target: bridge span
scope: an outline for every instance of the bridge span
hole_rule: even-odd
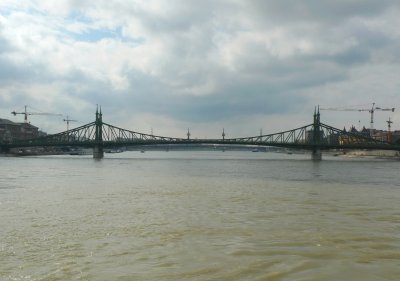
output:
[[[311,156],[313,160],[320,160],[322,155],[321,151],[337,149],[340,150],[354,150],[359,149],[378,150],[393,150],[400,151],[400,144],[378,140],[361,134],[348,132],[327,125],[320,122],[320,114],[319,109],[314,111],[314,116],[313,123],[294,129],[272,134],[237,138],[207,139],[198,139],[182,138],[159,136],[150,134],[146,134],[120,128],[103,122],[102,117],[102,112],[97,109],[95,121],[79,127],[59,133],[31,139],[14,140],[6,142],[0,142],[0,147],[2,152],[6,152],[13,148],[40,147],[57,147],[64,146],[87,147],[93,148],[93,158],[100,159],[104,157],[104,149],[126,146],[138,146],[164,144],[196,144],[249,145],[269,146],[278,147],[307,150],[311,151]]]

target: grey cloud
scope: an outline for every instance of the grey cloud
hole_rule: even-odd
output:
[[[26,94],[28,93],[24,90],[11,88],[6,92],[8,92],[8,96],[6,99],[4,96],[0,95],[0,103],[2,108],[6,108],[6,110],[10,114],[6,116],[2,116],[1,118],[6,118],[8,119],[12,117],[11,112],[12,111],[22,112],[24,108],[22,108],[26,105],[33,105],[37,104],[37,100],[31,96]],[[22,115],[18,117],[16,117],[17,120],[19,117],[22,123],[23,118]]]
[[[34,81],[38,81],[45,82],[44,75],[45,71],[43,71],[46,67],[40,64],[18,64],[4,57],[0,56],[0,81],[2,82],[3,86],[18,83],[29,83]]]
[[[231,6],[229,2],[205,0],[200,2],[193,0],[189,1],[181,0],[168,1],[168,13],[160,14],[149,13],[147,10],[136,10],[134,13],[150,31],[157,33],[172,32],[183,32],[200,25],[207,24],[212,20],[216,13],[223,9],[227,9],[227,6]]]
[[[353,18],[378,18],[391,7],[398,6],[397,1],[384,0],[348,1],[269,1],[265,0],[237,1],[169,1],[170,8],[161,15],[121,2],[101,1],[94,7],[75,2],[77,9],[95,22],[102,20],[102,12],[107,14],[104,19],[116,21],[108,24],[114,28],[126,29],[130,19],[134,17],[142,23],[148,33],[134,36],[144,36],[143,45],[150,44],[148,38],[157,38],[162,46],[164,53],[153,67],[154,72],[139,71],[136,65],[128,65],[118,74],[129,79],[128,89],[116,90],[108,79],[92,77],[77,67],[64,74],[51,73],[48,65],[18,65],[1,55],[11,52],[6,40],[0,36],[0,80],[3,86],[8,83],[56,83],[61,93],[79,102],[90,104],[102,104],[110,112],[126,111],[149,113],[194,122],[208,122],[256,114],[286,114],[299,111],[313,101],[301,94],[309,90],[343,82],[351,82],[351,70],[372,64],[372,58],[378,52],[389,57],[398,57],[398,39],[395,34],[389,35],[378,28],[373,30]],[[285,56],[276,56],[261,43],[247,42],[239,47],[241,51],[231,53],[233,69],[228,69],[217,55],[224,52],[219,41],[234,39],[241,32],[265,34],[274,29],[284,30],[289,39],[307,39],[315,48],[308,52],[296,51]],[[212,83],[211,92],[194,95],[189,89],[203,86]],[[56,105],[69,113],[75,109],[65,105]],[[16,93],[16,97],[23,100],[23,93]],[[352,44],[343,44],[348,39]],[[314,95],[313,99],[317,100],[318,96]],[[292,43],[280,42],[284,45]]]
[[[331,56],[330,59],[331,59],[337,63],[342,65],[345,66],[350,66],[356,64],[364,63],[369,61],[370,57],[370,52],[369,54],[368,50],[361,48],[353,48],[344,52]]]
[[[12,50],[12,48],[8,41],[2,36],[1,37],[1,32],[0,34],[0,55],[4,53],[8,52]]]
[[[380,1],[370,0],[344,0],[328,1],[312,0],[304,1],[290,0],[286,1],[272,0],[250,0],[251,5],[250,10],[268,22],[272,21],[278,24],[290,24],[301,21],[306,22],[312,22],[334,24],[340,23],[344,20],[354,17],[370,17],[381,13],[393,7],[399,7],[399,2],[395,0],[384,0]]]
[[[281,90],[264,82],[254,83],[254,81],[245,81],[232,77],[220,75],[220,79],[226,79],[221,84],[217,92],[208,95],[202,96],[180,95],[175,93],[174,89],[151,77],[149,77],[137,72],[130,72],[132,89],[132,93],[125,96],[128,102],[132,105],[132,109],[144,112],[152,112],[173,117],[182,120],[189,120],[193,122],[210,121],[216,121],[222,119],[240,115],[281,113],[286,112],[291,110],[291,106],[283,106],[289,97],[289,91],[286,89]],[[304,102],[300,96],[291,96],[292,101],[297,100],[298,103]]]

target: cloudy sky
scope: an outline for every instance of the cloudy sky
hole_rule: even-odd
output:
[[[314,107],[369,109],[374,101],[378,107],[397,107],[395,113],[380,111],[375,112],[375,127],[386,128],[386,121],[391,116],[394,129],[400,129],[400,3],[396,0],[337,0],[333,1],[311,0],[119,0],[100,0],[92,1],[70,0],[0,0],[0,117],[21,122],[23,115],[11,116],[11,110],[23,111],[26,104],[32,112],[60,113],[78,121],[71,125],[76,126],[93,121],[96,104],[102,105],[105,122],[136,131],[168,136],[183,136],[189,126],[194,137],[218,137],[224,126],[228,137],[258,135],[261,128],[266,133],[290,129],[311,123]],[[350,124],[369,126],[369,112],[322,111],[322,122],[341,128]],[[30,116],[30,122],[51,134],[67,129],[60,116]]]

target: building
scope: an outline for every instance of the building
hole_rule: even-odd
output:
[[[39,127],[34,126],[29,123],[16,123],[11,121],[7,119],[1,119],[0,117],[0,141],[3,142],[10,142],[15,139],[28,139],[38,137],[40,134],[38,128]]]
[[[347,132],[354,134],[362,135],[363,136],[372,138],[379,141],[383,141],[391,143],[396,143],[400,142],[400,131],[396,130],[397,131],[391,131],[372,129],[366,129],[364,126],[363,129],[359,131],[353,126],[349,129],[349,131]],[[351,138],[347,136],[342,136],[341,139],[341,143],[345,143],[347,144],[351,143]],[[344,128],[345,133],[346,132],[346,128]]]
[[[389,140],[394,143],[400,143],[400,132],[399,130],[395,130],[395,131],[390,132],[390,135]]]

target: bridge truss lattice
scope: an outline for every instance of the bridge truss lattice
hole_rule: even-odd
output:
[[[211,139],[196,139],[169,137],[141,133],[117,127],[103,122],[101,112],[96,112],[96,121],[67,131],[38,138],[23,140],[16,140],[6,143],[0,143],[1,149],[6,149],[18,147],[36,147],[59,146],[101,147],[109,147],[162,144],[219,144],[272,146],[313,150],[318,149],[322,150],[337,149],[371,149],[400,150],[400,145],[378,140],[362,134],[347,132],[327,125],[320,122],[319,112],[314,114],[314,122],[308,125],[287,131],[271,134],[247,137],[235,138]]]

